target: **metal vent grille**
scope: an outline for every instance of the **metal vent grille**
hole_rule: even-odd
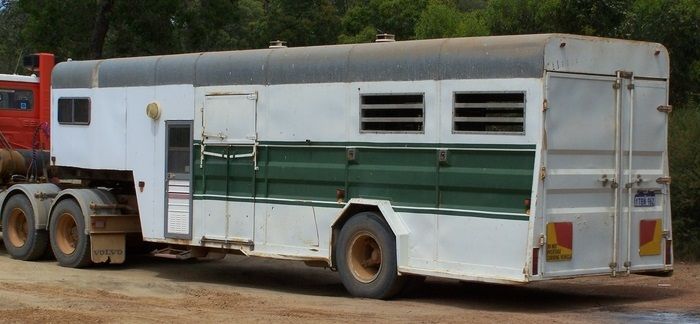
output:
[[[361,132],[368,132],[421,133],[424,131],[424,94],[399,94],[383,95],[362,95],[361,100]]]
[[[453,131],[458,132],[496,133],[501,134],[524,134],[524,117],[525,97],[524,93],[456,93],[454,97]]]

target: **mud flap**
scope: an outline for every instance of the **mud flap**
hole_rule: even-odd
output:
[[[120,264],[124,262],[126,253],[125,250],[125,234],[93,234],[90,235],[91,245],[91,260],[95,263],[101,263]]]

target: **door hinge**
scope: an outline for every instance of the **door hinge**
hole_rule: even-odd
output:
[[[546,98],[543,102],[543,106],[542,111],[545,112],[548,110],[548,101]]]
[[[621,88],[621,80],[618,79],[617,81],[616,79],[612,86],[613,89],[617,90]]]
[[[659,184],[671,184],[671,177],[669,176],[664,176],[656,179],[656,182]]]
[[[634,76],[633,72],[627,71],[619,71],[619,75],[621,78],[630,79]]]
[[[673,108],[672,105],[661,105],[657,107],[657,109],[658,111],[668,113],[672,112]]]
[[[543,166],[540,168],[540,172],[539,176],[541,181],[544,181],[546,177],[546,168],[547,167]]]

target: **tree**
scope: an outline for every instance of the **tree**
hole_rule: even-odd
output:
[[[523,0],[519,1],[503,0],[490,0],[485,10],[490,31],[495,35],[514,34],[549,33],[559,31],[560,14],[561,8],[561,0]]]
[[[700,94],[700,45],[700,3],[695,0],[680,0],[676,1],[654,0],[636,0],[625,20],[622,32],[624,36],[635,39],[659,42],[668,48],[671,59],[671,98],[673,102],[680,103],[685,102],[693,98],[698,101]]]
[[[0,35],[3,35],[3,40],[0,44],[0,73],[15,73],[19,72],[18,65],[23,54],[27,54],[24,40],[21,33],[21,29],[28,16],[19,8],[17,1],[13,0],[2,0],[0,3]]]
[[[91,57],[95,59],[102,58],[104,43],[109,27],[109,21],[108,17],[113,7],[114,0],[99,0],[99,2],[92,35],[90,43],[90,49]]]
[[[350,8],[342,19],[342,33],[339,39],[342,42],[354,41],[361,40],[370,41],[375,38],[367,39],[368,31],[372,29],[377,33],[385,32],[395,34],[397,40],[415,39],[415,29],[422,12],[428,4],[428,0],[370,0],[365,4],[358,4]]]
[[[569,0],[561,2],[561,16],[559,22],[559,31],[578,34],[612,37],[623,37],[621,29],[623,23],[632,4],[633,0]]]
[[[422,39],[427,38],[459,37],[462,36],[483,36],[489,34],[487,23],[484,16],[483,10],[477,9],[462,13],[457,7],[456,4],[448,1],[431,0],[426,8],[422,13],[416,25],[416,38]]]
[[[41,1],[21,0],[17,1],[18,7],[26,16],[26,21],[21,30],[24,46],[31,52],[51,52],[60,57],[80,59],[87,59],[91,57],[89,41],[91,37],[94,25],[97,2],[93,0],[77,0],[71,1],[51,0]]]
[[[263,34],[268,41],[277,39],[287,41],[290,46],[302,46],[328,44],[334,44],[337,40],[339,32],[337,27],[340,22],[335,6],[328,0],[270,0],[270,7],[264,18]]]

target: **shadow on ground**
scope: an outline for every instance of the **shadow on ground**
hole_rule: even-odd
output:
[[[524,285],[504,285],[480,283],[468,283],[451,280],[430,278],[416,289],[395,299],[400,303],[411,302],[429,303],[466,309],[470,309],[533,313],[598,311],[625,315],[625,305],[641,302],[677,297],[684,294],[682,289],[661,289],[656,287],[624,285],[609,282],[603,283],[587,281],[583,283],[564,280],[535,283]],[[307,267],[302,262],[243,257],[230,255],[223,260],[215,261],[202,261],[161,259],[145,255],[137,255],[128,257],[127,263],[120,265],[96,265],[90,270],[107,273],[132,269],[152,271],[157,277],[180,283],[204,283],[220,285],[219,289],[240,287],[314,296],[349,297],[336,273],[327,269]],[[1,243],[0,245],[0,257],[9,257]],[[40,262],[50,263],[55,261],[45,260]]]

